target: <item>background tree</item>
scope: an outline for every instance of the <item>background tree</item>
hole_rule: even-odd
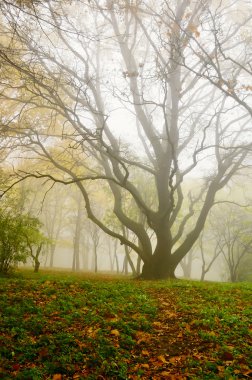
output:
[[[23,229],[23,232],[26,242],[29,253],[29,257],[30,257],[33,263],[34,268],[34,272],[37,273],[39,270],[41,262],[40,262],[42,254],[44,253],[43,249],[46,244],[48,245],[51,243],[49,239],[45,237],[43,233],[41,232],[42,224],[39,220],[34,218],[30,218],[29,228],[25,229]]]
[[[251,223],[251,217],[248,211],[237,209],[237,206],[222,206],[217,213],[218,217],[215,219],[215,223],[212,225],[212,229],[216,238],[216,244],[224,262],[228,275],[228,280],[232,282],[236,282],[242,274],[241,270],[243,263],[251,258],[252,252]],[[221,214],[221,220],[220,217],[220,212]]]
[[[201,268],[201,272],[200,281],[204,281],[206,275],[209,271],[213,265],[214,263],[221,253],[223,248],[222,242],[217,239],[217,240],[210,235],[213,230],[207,231],[207,234],[205,230],[204,230],[201,235],[198,242],[199,249],[202,262]],[[213,244],[213,240],[214,238],[214,242]]]
[[[3,39],[0,46],[0,58],[3,63],[1,76],[9,79],[2,84],[1,97],[3,108],[7,103],[16,109],[2,119],[2,132],[14,141],[24,159],[34,154],[47,164],[43,171],[29,170],[18,173],[20,180],[33,176],[67,184],[76,183],[84,198],[87,215],[99,228],[135,251],[144,262],[142,274],[144,278],[174,277],[176,267],[198,239],[218,193],[243,166],[251,149],[251,131],[248,125],[252,114],[248,99],[251,89],[247,79],[251,73],[248,31],[250,17],[237,8],[240,19],[233,18],[233,2],[188,1],[154,2],[148,0],[139,2],[100,0],[82,1],[72,4],[49,1],[27,10],[5,1],[1,3]],[[132,233],[127,237],[106,225],[97,213],[88,184],[94,180],[110,193],[113,215]],[[153,201],[145,197],[136,180],[138,176],[145,178],[153,189]],[[197,175],[202,177],[201,186],[187,193],[185,184]],[[144,224],[130,214],[127,206],[129,198],[145,219]],[[183,218],[179,218],[181,209],[185,210]],[[122,125],[122,116],[128,121]],[[240,0],[235,5],[245,5]],[[127,142],[125,128],[129,137]],[[245,4],[251,11],[251,5]]]

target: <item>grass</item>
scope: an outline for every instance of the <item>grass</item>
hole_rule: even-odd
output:
[[[0,379],[49,379],[55,380],[66,379],[172,379],[224,379],[228,380],[249,378],[251,365],[251,284],[223,284],[180,281],[141,282],[117,277],[74,275],[70,273],[46,273],[33,274],[27,270],[12,278],[0,278]]]

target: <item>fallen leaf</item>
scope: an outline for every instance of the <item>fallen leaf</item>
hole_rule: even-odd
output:
[[[156,328],[160,328],[158,329],[162,328],[162,323],[158,321],[154,321],[153,324],[153,326]]]
[[[114,330],[111,330],[110,334],[116,336],[117,338],[120,334],[118,330],[116,329],[112,329]]]
[[[107,318],[107,322],[108,321],[112,323],[115,323],[119,321],[119,318],[117,317],[110,317],[112,318]]]
[[[61,380],[62,379],[62,375],[60,374],[54,374],[53,376],[53,380]]]
[[[234,372],[234,374],[240,374],[242,372],[240,370],[236,369],[232,372]]]
[[[165,359],[164,355],[159,355],[158,357],[159,361],[161,361],[163,363],[167,363],[166,359]]]
[[[149,364],[145,363],[143,363],[142,365],[141,363],[141,368],[149,369]]]
[[[147,356],[151,355],[150,354],[149,351],[145,350],[142,350],[141,354],[142,352],[142,355]]]
[[[233,361],[234,359],[234,355],[233,357],[232,353],[228,352],[224,352],[221,356],[222,360],[229,361]]]
[[[173,319],[171,318],[176,318],[177,316],[177,314],[173,312],[165,312],[165,314],[167,317]]]
[[[14,363],[12,367],[14,371],[18,371],[20,368],[20,366],[17,362],[15,365]]]

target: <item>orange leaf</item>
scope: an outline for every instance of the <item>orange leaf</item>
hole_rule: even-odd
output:
[[[149,364],[145,363],[147,364],[143,363],[145,364],[141,364],[141,368],[149,369]]]
[[[62,379],[62,375],[60,374],[54,374],[53,376],[53,380],[61,380]]]

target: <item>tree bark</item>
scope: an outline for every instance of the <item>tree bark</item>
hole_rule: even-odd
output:
[[[38,259],[35,260],[34,272],[37,273],[38,273],[40,265],[40,263]]]
[[[171,242],[168,231],[166,227],[162,225],[156,233],[157,237],[157,242],[155,250],[150,260],[144,263],[141,277],[144,279],[167,279],[165,278],[175,279],[175,272],[176,266],[171,253]]]

